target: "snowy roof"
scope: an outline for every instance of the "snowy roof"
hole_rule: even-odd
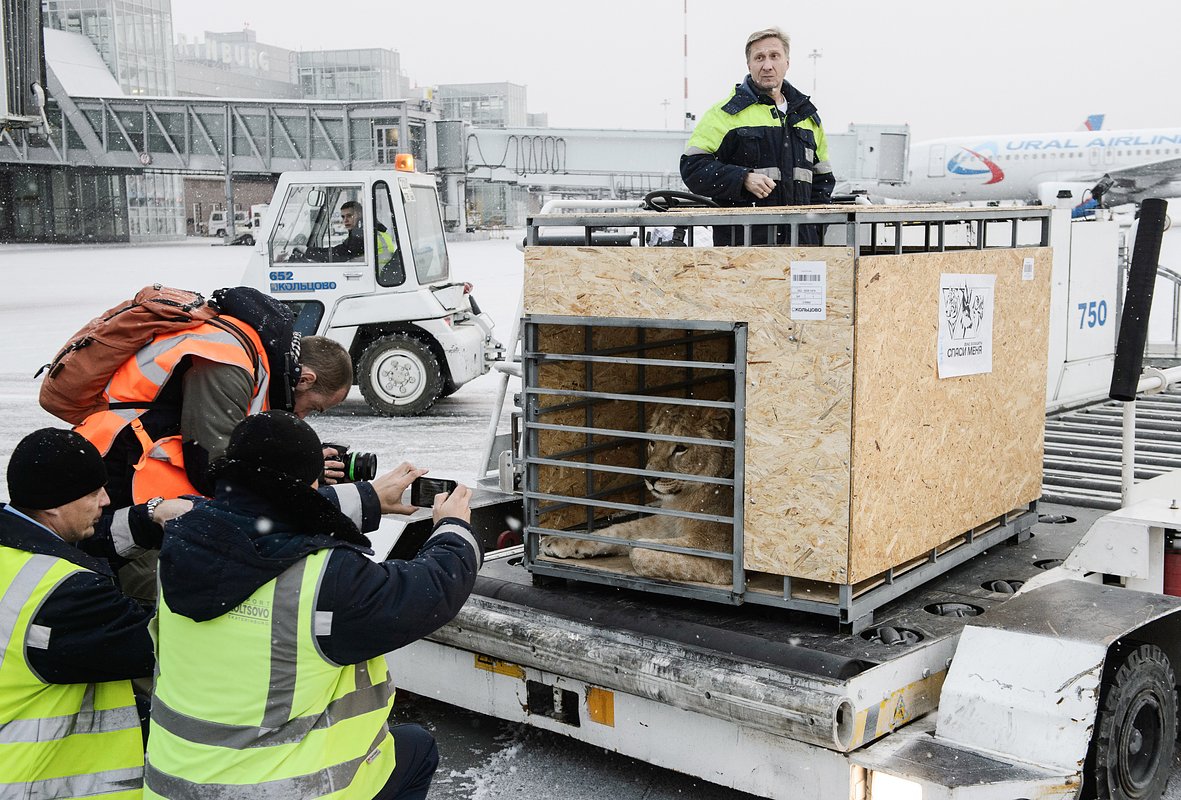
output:
[[[45,55],[48,68],[53,72],[69,96],[90,97],[118,97],[124,94],[94,45],[88,38],[81,34],[46,28],[44,32]]]

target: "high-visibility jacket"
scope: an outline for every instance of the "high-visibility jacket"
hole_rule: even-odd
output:
[[[378,230],[376,235],[377,253],[377,264],[379,268],[387,265],[393,258],[397,250],[393,237],[388,230]]]
[[[163,586],[158,613],[158,673],[152,705],[152,724],[145,774],[145,796],[210,800],[236,798],[372,798],[391,776],[395,762],[393,741],[387,722],[394,695],[384,657],[345,667],[330,661],[319,650],[315,636],[331,633],[331,613],[315,611],[317,590],[332,550],[320,550],[299,561],[222,616],[199,623],[169,609],[167,585]]]
[[[708,196],[724,207],[755,206],[762,207],[830,203],[835,180],[829,158],[827,140],[814,103],[790,84],[784,81],[782,88],[787,110],[780,112],[769,97],[758,92],[748,76],[727,98],[708,109],[694,128],[681,160],[681,176],[690,191]],[[766,197],[757,198],[743,187],[744,178],[752,171],[775,180],[775,187]],[[714,233],[714,244],[733,244],[730,226],[719,226]],[[820,244],[814,226],[806,226],[799,234],[802,244]],[[766,239],[755,236],[753,244],[767,243]]]
[[[112,408],[89,416],[74,429],[93,443],[102,455],[106,456],[120,433],[130,425],[143,449],[131,484],[134,503],[142,503],[155,496],[170,498],[188,494],[201,494],[190,482],[184,468],[181,436],[177,433],[154,437],[147,432],[139,419],[157,398],[184,358],[191,356],[240,367],[254,376],[253,393],[247,413],[252,415],[269,409],[268,391],[271,378],[270,369],[261,339],[255,330],[241,321],[224,315],[196,327],[157,337],[122,365],[110,379],[105,394]]]
[[[51,633],[31,622],[46,598],[64,579],[85,569],[57,557],[0,546],[0,587],[4,596],[0,602],[0,796],[39,799],[103,796],[104,800],[128,800],[142,797],[143,740],[130,680],[87,684],[51,684],[44,682],[26,662],[27,648],[41,646]]]

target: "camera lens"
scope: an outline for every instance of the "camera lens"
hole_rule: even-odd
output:
[[[348,481],[373,480],[377,475],[377,457],[375,453],[353,452],[347,456],[345,471]]]

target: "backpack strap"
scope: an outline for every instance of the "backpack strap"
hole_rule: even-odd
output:
[[[260,364],[258,351],[250,337],[239,327],[225,317],[218,316],[210,319],[208,323],[224,330],[234,336],[242,346],[249,356],[252,364],[256,385],[260,377],[259,372]]]

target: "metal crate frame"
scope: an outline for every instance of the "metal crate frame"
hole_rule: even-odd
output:
[[[637,576],[633,577],[538,560],[540,536],[551,535],[630,545],[635,542],[594,534],[593,508],[603,508],[638,513],[700,519],[731,524],[734,553],[728,554],[677,547],[654,542],[644,548],[715,558],[731,562],[733,586],[745,586],[742,537],[743,493],[745,454],[745,405],[746,323],[644,320],[627,318],[578,317],[531,315],[524,319],[523,390],[523,490],[525,521],[525,565],[536,574],[570,577],[613,585],[652,589],[657,582]],[[585,498],[543,493],[539,486],[539,466],[564,466],[587,471],[588,483],[594,472],[682,477],[675,473],[650,473],[646,470],[549,458],[538,453],[538,433],[554,429],[585,434],[588,447],[562,456],[585,454],[591,446],[588,440],[594,435],[626,439],[681,441],[734,449],[735,472],[732,478],[687,477],[701,482],[733,486],[734,501],[731,516],[724,517],[597,499],[589,489]],[[733,362],[711,362],[625,357],[620,352],[643,352],[646,344],[596,353],[551,354],[538,351],[538,329],[550,325],[576,326],[590,329],[606,327],[683,330],[705,334],[698,341],[719,334],[733,338]],[[591,406],[595,400],[620,400],[628,402],[703,406],[729,409],[733,415],[734,438],[730,440],[693,439],[594,426]],[[595,390],[592,365],[596,363],[634,363],[641,371],[647,366],[666,366],[715,370],[733,373],[734,397],[733,401],[704,401],[657,394],[634,394]],[[540,365],[554,362],[582,362],[588,364],[586,390],[545,389],[539,386]],[[540,514],[571,505],[587,507],[587,529],[578,531],[553,530],[539,526]],[[741,603],[741,594],[660,581],[666,592],[730,603]],[[547,414],[581,406],[588,408],[586,426],[554,425],[543,421]],[[538,399],[543,396],[570,397],[573,402],[542,409]],[[661,350],[676,344],[693,344],[693,336],[680,340],[659,340],[646,346]],[[675,390],[692,384],[688,383],[657,387],[653,391]]]
[[[972,225],[975,240],[970,249],[1007,248],[1049,245],[1051,209],[1043,206],[984,207],[908,206],[892,210],[883,206],[842,209],[830,207],[802,210],[785,209],[780,213],[756,212],[752,209],[671,211],[662,213],[613,212],[533,215],[527,219],[526,246],[545,245],[540,229],[544,227],[577,227],[583,229],[583,241],[576,243],[581,246],[594,246],[594,234],[609,229],[638,229],[638,245],[644,247],[648,227],[687,227],[687,245],[693,246],[693,228],[720,225],[742,227],[745,241],[751,241],[752,229],[787,226],[790,240],[782,245],[771,244],[751,246],[798,246],[800,225],[841,225],[846,227],[846,244],[853,247],[856,255],[899,254],[907,250],[921,252],[945,252],[948,248],[946,228],[956,225]],[[904,247],[902,232],[919,227],[924,231],[923,244]],[[1009,223],[1009,234],[1006,239],[989,244],[989,229],[999,223]],[[1020,226],[1021,222],[1035,222],[1039,224],[1036,240],[1022,240]],[[880,236],[887,228],[895,232],[894,243],[879,245]]]

